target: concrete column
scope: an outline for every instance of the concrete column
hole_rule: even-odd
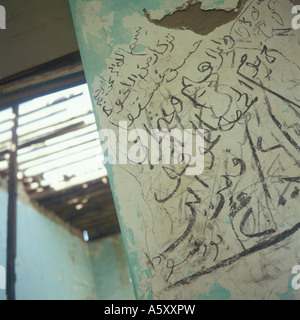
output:
[[[295,2],[283,0],[223,0],[219,1],[147,0],[98,1],[70,0],[75,28],[96,118],[107,156],[107,167],[121,228],[134,288],[137,299],[300,299],[300,290],[295,290],[293,267],[300,264],[299,168],[300,132],[300,68],[299,57],[300,31],[292,27],[292,20],[296,19]]]

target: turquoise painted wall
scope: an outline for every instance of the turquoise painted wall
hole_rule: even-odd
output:
[[[17,225],[17,247],[16,270],[17,277],[16,288],[16,300],[36,300],[41,299],[51,300],[55,299],[62,300],[101,299],[134,298],[130,291],[130,283],[122,246],[118,235],[91,244],[85,243],[77,236],[73,235],[63,227],[54,222],[30,206],[18,201],[17,208],[18,212]],[[0,265],[6,266],[6,251],[7,193],[0,188]],[[0,290],[0,300],[6,300],[5,290]]]
[[[17,208],[18,212],[17,223],[17,246],[16,269],[17,278],[16,285],[16,299],[28,300],[31,299],[81,299],[96,298],[96,290],[93,284],[92,267],[88,257],[88,252],[78,237],[72,235],[66,230],[41,214],[34,209],[18,201]],[[7,193],[0,189],[1,217],[1,239],[0,263],[5,265],[6,247]],[[1,299],[5,298],[3,292],[1,292]]]
[[[96,286],[97,296],[99,300],[131,300],[135,299],[133,288],[130,278],[125,256],[123,244],[120,233],[118,234],[99,241],[95,241],[89,245],[90,254]]]

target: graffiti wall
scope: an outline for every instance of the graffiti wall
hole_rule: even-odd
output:
[[[299,160],[300,142],[300,64],[299,59],[300,31],[292,27],[294,2],[282,0],[214,1],[133,1],[96,1],[70,0],[78,40],[91,95],[107,161],[107,167],[117,209],[135,292],[138,299],[300,299],[300,291],[292,287],[292,267],[300,263],[300,223],[299,202],[300,164]]]

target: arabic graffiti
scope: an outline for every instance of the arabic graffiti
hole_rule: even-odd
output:
[[[145,221],[151,216],[151,235],[155,238],[156,249],[147,253],[147,263],[152,275],[159,274],[165,282],[165,290],[187,283],[198,277],[229,265],[246,256],[284,241],[300,229],[300,218],[295,209],[299,202],[300,164],[299,160],[300,112],[300,65],[291,52],[299,51],[300,37],[290,26],[290,15],[284,15],[282,7],[277,0],[254,0],[249,2],[240,15],[229,27],[212,33],[204,38],[191,32],[174,30],[146,25],[139,25],[130,44],[117,46],[110,59],[107,70],[98,79],[98,88],[94,93],[95,106],[110,126],[117,129],[119,121],[126,120],[129,128],[144,128],[150,133],[150,129],[199,128],[205,132],[205,168],[201,175],[189,176],[183,175],[188,165],[140,165],[124,166],[123,170],[128,171],[142,187],[143,199],[147,209],[139,209]],[[186,274],[187,267],[196,271],[190,275]]]

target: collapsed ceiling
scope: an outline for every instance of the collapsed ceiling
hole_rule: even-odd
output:
[[[53,212],[61,219],[77,229],[83,234],[85,240],[94,240],[120,231],[112,195],[108,181],[106,170],[103,163],[103,156],[87,86],[86,84],[38,98],[19,105],[18,110],[18,127],[17,131],[18,141],[17,161],[18,165],[17,179],[23,183],[25,189],[31,200],[47,210]],[[0,112],[0,177],[8,179],[9,153],[12,147],[12,131],[14,116],[12,108],[7,108]]]

